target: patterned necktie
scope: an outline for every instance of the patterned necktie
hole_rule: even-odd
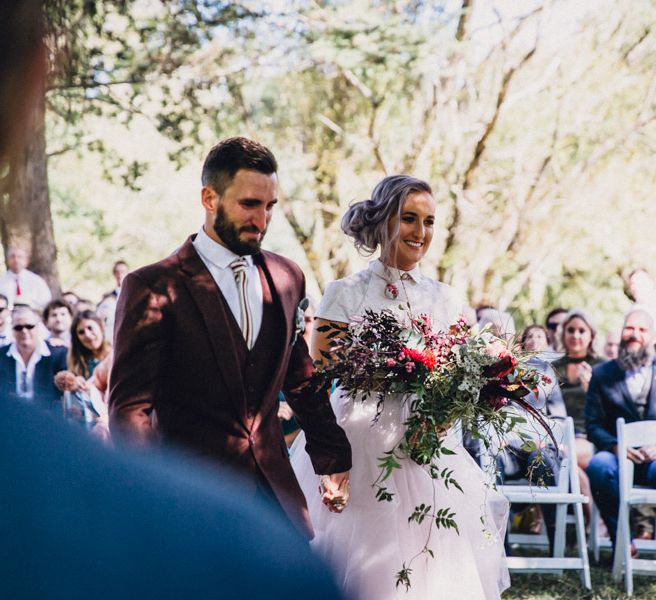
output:
[[[244,256],[232,261],[229,266],[231,267],[235,280],[239,297],[240,309],[240,325],[248,348],[252,349],[254,341],[253,338],[253,317],[251,308],[248,297],[247,282],[247,272],[248,264]]]

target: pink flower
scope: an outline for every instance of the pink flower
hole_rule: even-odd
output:
[[[405,364],[405,368],[408,373],[411,373],[414,369],[415,366],[413,362],[409,362]]]
[[[392,358],[388,358],[385,363],[387,367],[393,367],[396,365],[396,361]]]

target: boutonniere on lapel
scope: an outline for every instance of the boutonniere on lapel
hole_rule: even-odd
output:
[[[291,344],[293,346],[297,340],[298,336],[303,334],[305,330],[305,312],[309,305],[309,299],[305,296],[299,303],[296,309],[295,318],[294,328],[294,332],[292,337]]]

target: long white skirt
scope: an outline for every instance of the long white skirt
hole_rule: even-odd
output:
[[[305,438],[302,432],[292,446],[292,464],[307,501],[316,536],[311,545],[333,567],[337,580],[349,598],[361,600],[384,600],[388,599],[429,600],[441,598],[495,599],[510,585],[503,545],[509,504],[500,493],[487,486],[485,475],[461,445],[460,435],[451,430],[445,440],[445,445],[457,454],[439,459],[439,468],[448,467],[463,490],[451,487],[447,490],[442,480],[433,480],[426,469],[407,459],[401,459],[402,468],[397,470],[383,483],[393,495],[392,502],[378,502],[372,485],[379,475],[378,460],[400,440],[404,432],[403,424],[408,414],[408,404],[392,398],[386,399],[383,412],[375,423],[376,400],[354,401],[338,389],[333,393],[331,401],[339,423],[344,429],[352,446],[353,458],[349,506],[340,514],[330,513],[322,503],[318,490],[318,478],[305,451]],[[454,513],[460,534],[451,529],[436,529],[433,521],[428,518],[420,525],[407,519],[422,502],[436,509],[449,507]],[[410,589],[396,585],[396,573],[423,548],[431,526],[429,546],[436,556],[423,554],[411,563]]]

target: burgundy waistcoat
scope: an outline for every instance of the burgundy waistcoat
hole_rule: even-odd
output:
[[[283,313],[278,301],[273,296],[267,276],[260,265],[257,265],[262,286],[263,296],[263,314],[261,327],[253,348],[249,352],[240,327],[222,294],[220,296],[225,308],[228,323],[234,343],[237,361],[240,366],[246,399],[246,412],[249,420],[253,418],[259,407],[262,398],[278,364],[280,358],[270,351],[277,346],[279,341],[285,334]]]

